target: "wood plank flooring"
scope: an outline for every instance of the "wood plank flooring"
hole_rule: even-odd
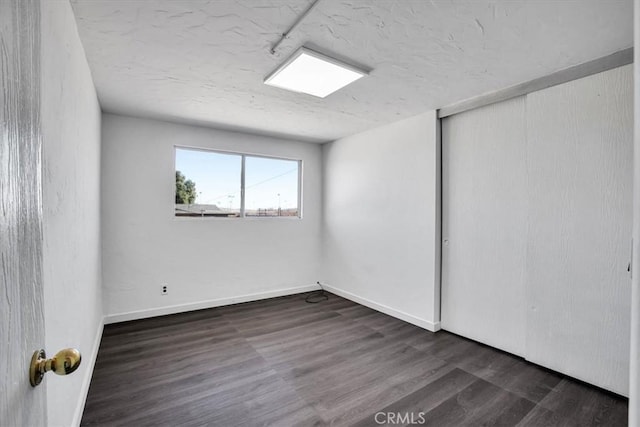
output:
[[[292,426],[335,426],[404,425],[412,423],[433,426],[626,426],[628,400],[531,364],[522,359],[443,331],[432,333],[331,294],[329,301],[307,305],[302,294],[267,300],[111,325],[105,327],[82,422],[86,426],[250,426],[265,425]]]

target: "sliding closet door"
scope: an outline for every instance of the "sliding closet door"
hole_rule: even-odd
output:
[[[443,210],[442,282],[441,325],[445,329],[518,355],[523,355],[525,344],[525,297],[524,280],[527,225],[525,107],[524,98],[522,97],[451,116],[442,120]]]
[[[632,66],[629,65],[530,94],[526,98],[528,147],[527,166],[530,198],[527,255],[527,316],[526,356],[529,360],[619,393],[628,395],[628,383],[630,300],[630,278],[627,268],[630,259],[632,216],[632,151],[633,111]]]

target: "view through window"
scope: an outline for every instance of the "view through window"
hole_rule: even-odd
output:
[[[175,216],[185,217],[300,217],[299,187],[300,179],[300,160],[295,160],[247,155],[239,153],[228,153],[176,147],[175,154],[175,171],[176,177],[175,200]]]

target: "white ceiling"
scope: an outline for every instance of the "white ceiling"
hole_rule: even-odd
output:
[[[462,0],[323,0],[272,56],[270,48],[308,6],[312,0],[224,0],[202,1],[176,0],[71,0],[99,98],[104,111],[289,137],[318,142],[332,140],[522,82],[633,46],[633,0]],[[323,99],[263,85],[263,79],[301,45],[312,46],[371,68],[371,75]]]

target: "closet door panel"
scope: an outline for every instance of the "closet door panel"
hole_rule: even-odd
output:
[[[529,94],[526,99],[528,149],[527,160],[529,205],[526,273],[527,309],[526,358],[539,364],[624,395],[628,393],[630,298],[630,278],[627,268],[630,257],[632,217],[632,134],[633,126],[632,69],[630,65]]]
[[[526,148],[524,96],[455,115],[442,120],[443,208],[442,284],[441,326],[445,329],[518,355],[524,355],[525,319],[524,283],[527,209],[525,160]]]

